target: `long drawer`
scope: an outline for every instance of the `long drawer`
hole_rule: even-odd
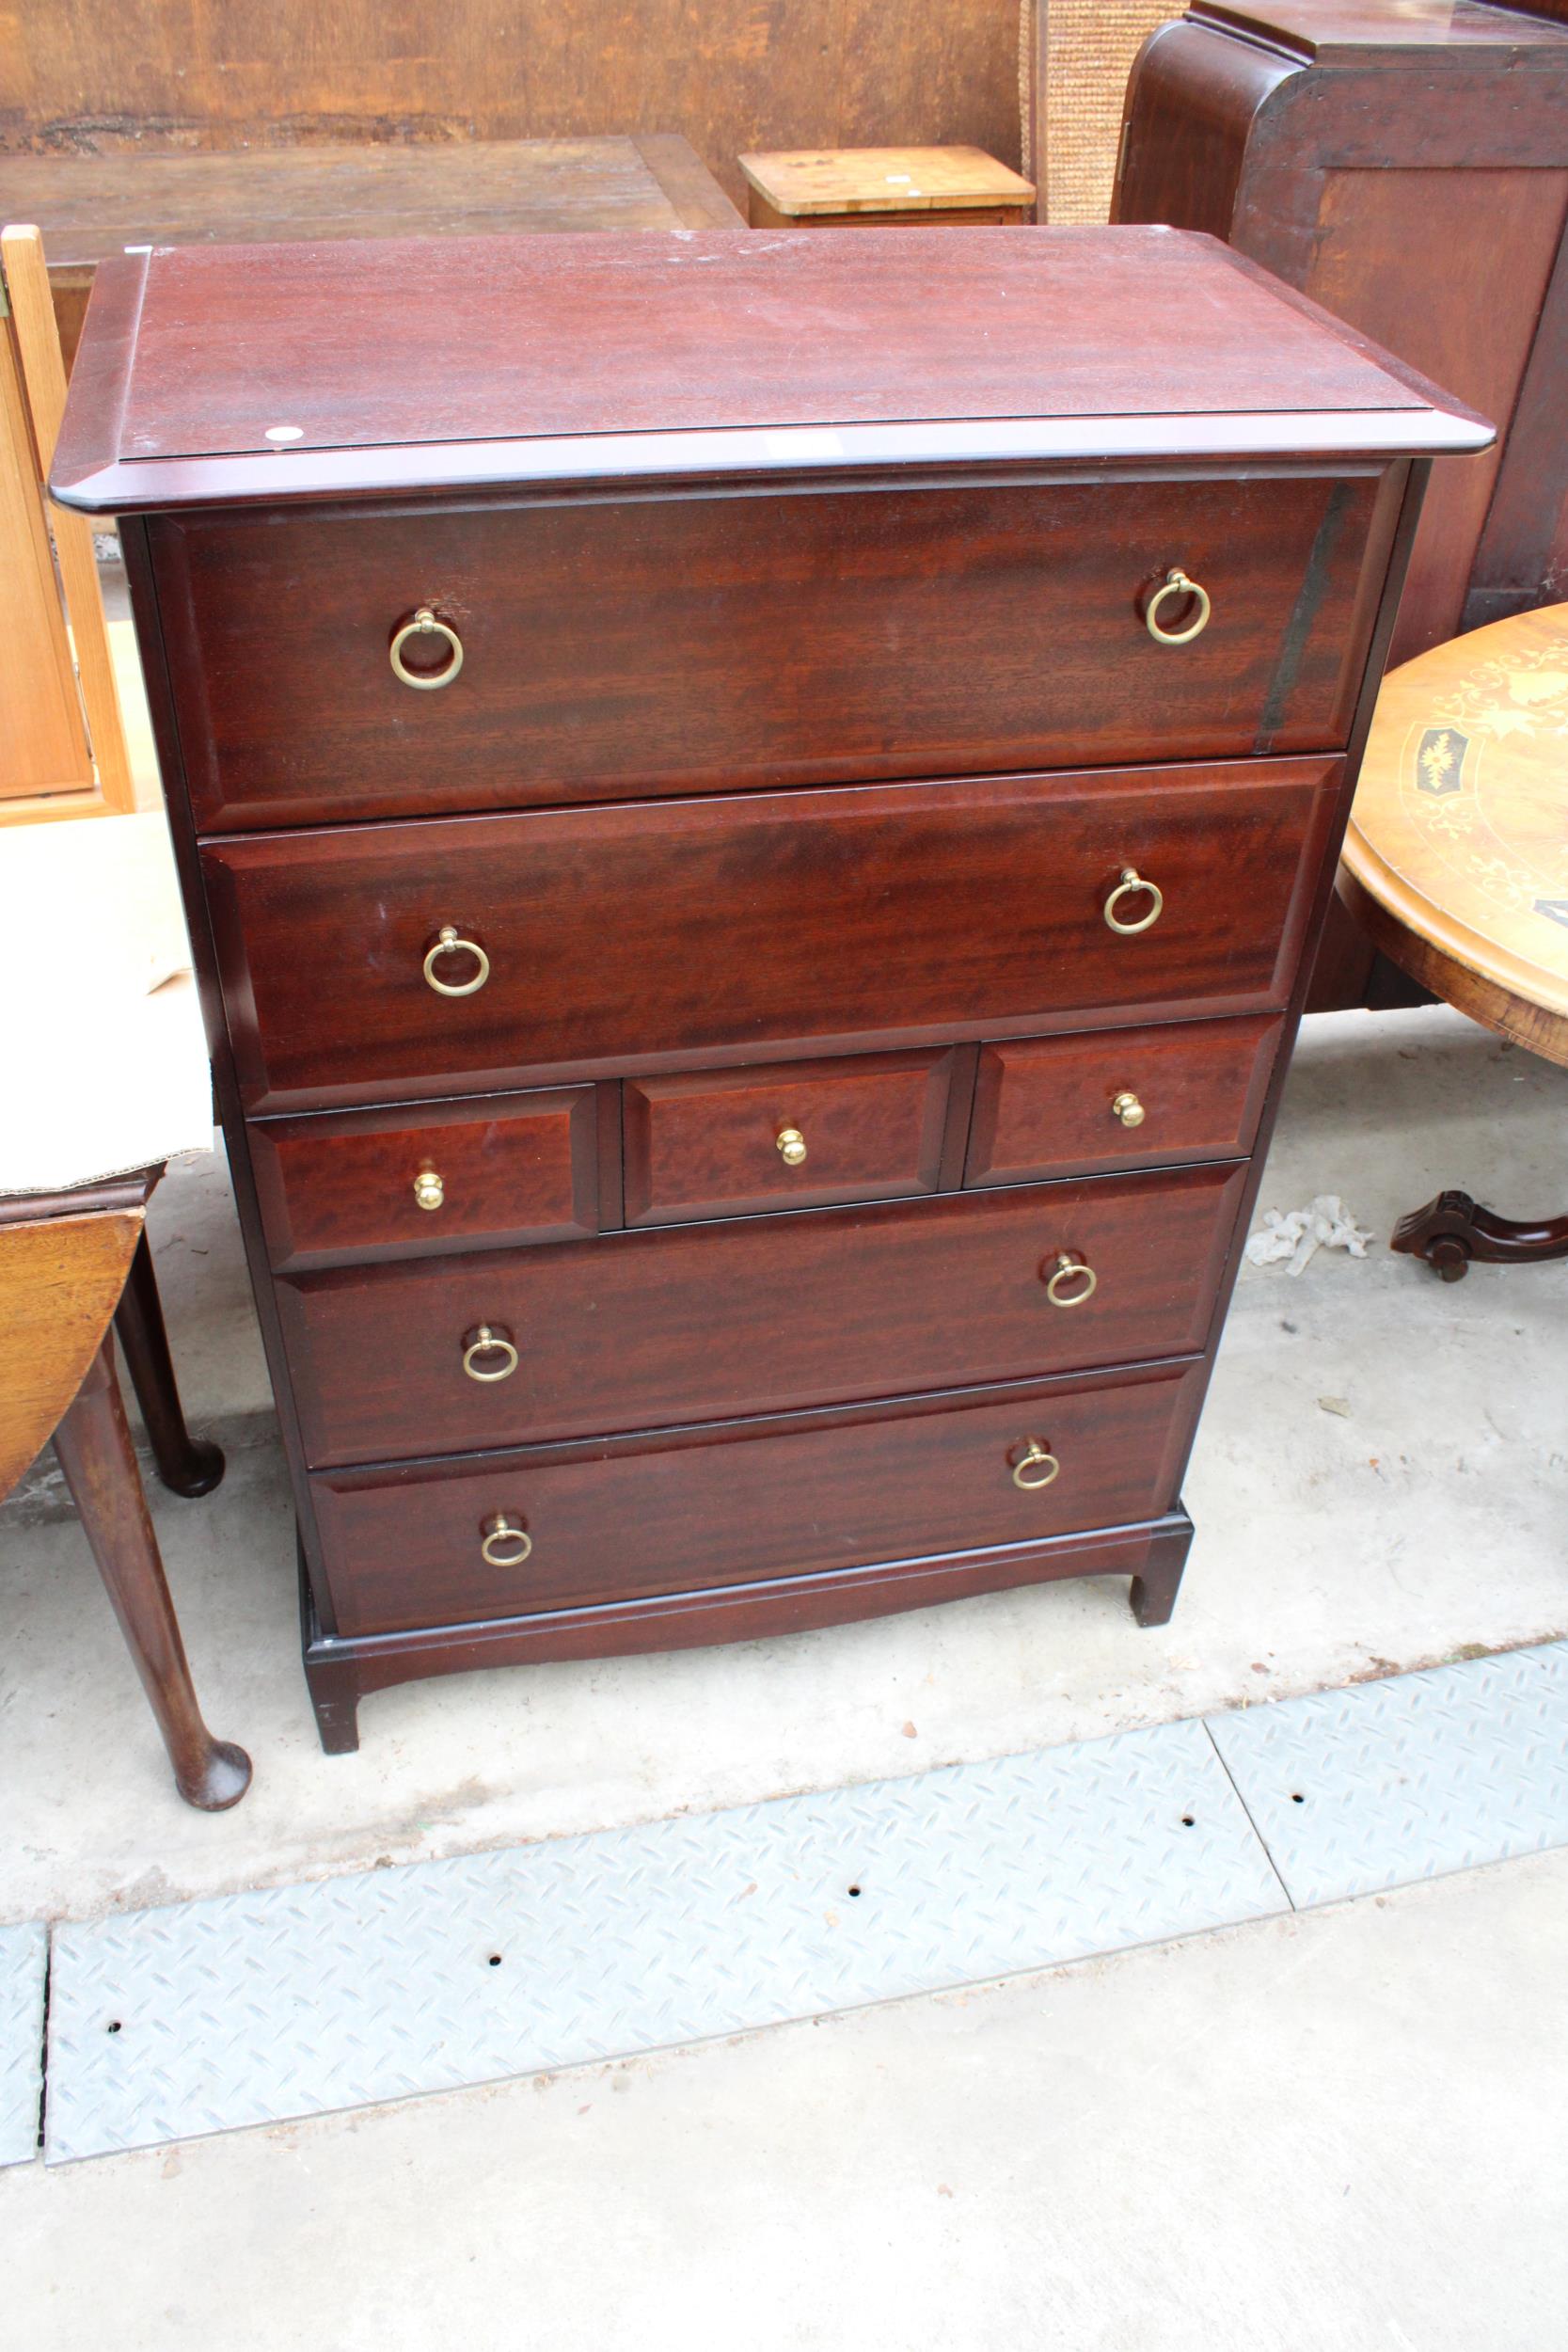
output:
[[[1356,612],[1356,590],[1377,492],[1373,474],[1239,477],[814,491],[734,497],[479,503],[414,515],[201,515],[156,525],[160,612],[180,695],[182,750],[202,832],[663,793],[1185,755],[1212,756],[1335,747],[1344,742],[1368,617]],[[1212,601],[1207,625],[1185,644],[1157,644],[1145,616],[1173,568],[1198,581]],[[1155,609],[1155,626],[1180,636],[1197,610],[1176,593]],[[393,639],[427,612],[396,650],[413,684],[394,674]]]
[[[1341,763],[1308,758],[705,799],[262,836],[207,844],[203,853],[237,1066],[250,1109],[286,1109],[546,1079],[752,1059],[765,1040],[772,1058],[800,1049],[1014,1034],[1163,1011],[1247,1012],[1277,1008],[1287,995]]]
[[[1011,1392],[909,1403],[797,1427],[743,1422],[681,1437],[666,1432],[592,1447],[493,1455],[479,1465],[412,1464],[396,1471],[318,1473],[311,1481],[339,1630],[348,1636],[468,1621],[879,1563],[963,1553],[1154,1517],[1170,1506],[1196,1405],[1201,1367],[1178,1363],[1079,1384],[1028,1384]]]
[[[878,1206],[602,1236],[592,1242],[282,1277],[277,1290],[309,1461],[319,1467],[770,1412],[1194,1352],[1203,1346],[1245,1170],[1231,1164]]]

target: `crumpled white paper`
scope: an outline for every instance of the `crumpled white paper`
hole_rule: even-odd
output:
[[[1356,1258],[1365,1258],[1367,1244],[1375,1238],[1371,1232],[1359,1228],[1353,1214],[1339,1196],[1319,1195],[1305,1208],[1284,1213],[1270,1209],[1265,1213],[1262,1224],[1246,1242],[1244,1254],[1249,1263],[1259,1265],[1287,1261],[1286,1271],[1292,1277],[1300,1275],[1319,1248],[1343,1248]]]

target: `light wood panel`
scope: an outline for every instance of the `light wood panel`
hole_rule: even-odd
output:
[[[120,717],[114,668],[99,584],[91,529],[85,517],[62,508],[52,508],[48,516],[74,646],[76,673],[98,787],[107,809],[124,812],[135,806],[130,766]],[[35,226],[10,226],[0,232],[0,252],[32,425],[40,477],[47,480],[65,406],[66,377],[40,233]]]
[[[6,803],[43,793],[91,792],[94,782],[44,517],[25,394],[9,319],[0,318],[0,546],[6,552],[0,566],[0,814]]]
[[[0,1227],[0,1497],[5,1496],[50,1438],[91,1366],[120,1296],[145,1217],[141,1210],[51,1218]]]
[[[967,215],[1022,217],[1034,206],[1035,186],[997,159],[973,147],[890,147],[863,149],[804,150],[744,155],[738,160],[751,190],[772,217],[789,220],[895,215],[933,215],[956,212]],[[758,226],[758,207],[752,203],[750,217]]]

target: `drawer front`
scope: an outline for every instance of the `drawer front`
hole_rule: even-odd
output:
[[[721,788],[1132,760],[1332,748],[1344,742],[1366,630],[1356,594],[1378,483],[1370,473],[1337,482],[1315,475],[508,503],[403,515],[222,515],[155,522],[160,611],[180,701],[182,746],[199,831],[214,831]],[[401,684],[388,659],[393,635],[423,608],[461,640],[462,668],[437,690]],[[1144,621],[1148,599],[1175,566],[1201,583],[1212,600],[1209,624],[1188,644],[1157,644]],[[407,640],[399,659],[429,668],[446,641],[432,630]],[[1168,598],[1156,625],[1186,619]]]
[[[207,845],[203,856],[242,1089],[252,1110],[393,1098],[404,1093],[754,1058],[761,1039],[785,1053],[812,1044],[854,1046],[1077,1027],[1148,1007],[1242,1012],[1279,1007],[1287,996],[1342,763],[1323,759],[998,779],[620,806],[270,836]],[[1154,901],[1119,882],[1133,870],[1164,893],[1159,919],[1133,935],[1110,924],[1143,920]]]
[[[282,1278],[277,1288],[309,1458],[315,1467],[451,1452],[819,1406],[1197,1351],[1204,1345],[1245,1168],[1204,1168],[982,1195],[943,1195],[919,1202],[602,1236],[590,1243]],[[1092,1270],[1092,1296],[1069,1305],[1090,1278],[1063,1274],[1062,1258]]]
[[[808,1062],[627,1082],[624,1089],[625,1205],[627,1225],[644,1225],[931,1192],[939,1179],[953,1057],[950,1051],[864,1057],[847,1062]]]
[[[551,1242],[590,1235],[598,1229],[595,1095],[585,1087],[348,1114],[325,1114],[253,1124],[248,1133],[262,1219],[273,1264],[280,1269],[330,1261],[441,1251],[483,1239],[498,1243]]]
[[[481,1468],[420,1465],[397,1475],[318,1474],[311,1481],[340,1631],[347,1636],[492,1618],[904,1559],[939,1557],[1151,1518],[1171,1505],[1198,1397],[1199,1367],[1164,1365],[1147,1374],[1087,1385],[1032,1384],[1007,1394],[904,1406],[795,1429],[786,1423],[734,1423],[687,1441],[658,1436],[581,1449],[494,1456]]]
[[[1157,1165],[1181,1159],[1231,1157],[1250,1150],[1283,1024],[1270,1016],[1197,1024],[1173,1024],[1001,1042],[982,1050],[976,1080],[965,1183],[970,1185],[1010,1184],[1102,1168]]]

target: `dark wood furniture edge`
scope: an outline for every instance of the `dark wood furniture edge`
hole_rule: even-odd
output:
[[[1230,1249],[1215,1288],[1213,1313],[1204,1351],[1204,1371],[1188,1443],[1178,1464],[1178,1477],[1184,1476],[1256,1209],[1301,1020],[1311,987],[1317,956],[1334,894],[1339,850],[1350,817],[1357,777],[1371,725],[1431,467],[1429,458],[1410,461],[1401,491],[1397,523],[1386,568],[1377,616],[1370,637],[1360,693],[1346,747],[1339,804],[1323,854],[1317,891],[1306,921],[1278,1056],[1252,1146],[1249,1168],[1236,1217]]]
[[[212,1062],[214,1087],[254,1296],[307,1551],[320,1568],[319,1539],[309,1505],[308,1470],[296,1419],[217,971],[216,960],[190,809],[172,691],[158,616],[157,582],[143,520],[128,517],[120,526],[121,548],[131,588],[140,658],[176,862],[185,903],[196,978]],[[331,1610],[323,1582],[323,1622],[331,1626]]]
[[[1262,26],[1252,10],[1226,5],[1226,0],[1189,0],[1185,21],[1214,30],[1293,63],[1351,72],[1397,71],[1410,60],[1410,48],[1398,43],[1348,42],[1330,31],[1318,40],[1276,24]],[[1465,43],[1430,56],[1430,70],[1462,72],[1470,64],[1517,56],[1534,47],[1523,31],[1513,38],[1499,29],[1494,43]],[[1504,18],[1513,13],[1539,23],[1562,20],[1550,0],[1531,6],[1528,0],[1490,0],[1489,11]]]
[[[430,1631],[345,1639],[325,1634],[315,1613],[309,1579],[302,1573],[301,1597],[306,1674],[323,1746],[328,1754],[352,1753],[358,1745],[356,1713],[361,1698],[402,1682],[491,1665],[629,1655],[775,1637],[1035,1583],[1103,1574],[1132,1577],[1132,1606],[1141,1625],[1164,1625],[1172,1612],[1194,1527],[1180,1509],[1155,1521],[975,1552],[874,1565],[813,1576],[474,1624]]]
[[[190,1500],[213,1492],[224,1477],[225,1456],[211,1440],[193,1438],[185,1420],[166,1330],[151,1250],[144,1229],[138,1240],[120,1302],[115,1312],[115,1327],[141,1410],[160,1480],[166,1487]]]
[[[1496,423],[1433,383],[1418,370],[1236,248],[1225,246],[1242,274],[1274,294],[1283,305],[1333,334],[1340,342],[1407,388],[1425,405],[1478,429],[1478,437],[1465,443],[1461,453],[1476,454],[1491,447],[1498,437]],[[1194,231],[1215,243],[1221,242],[1205,232]]]
[[[161,1162],[136,1171],[106,1178],[77,1187],[53,1192],[8,1194],[0,1197],[0,1225],[40,1221],[56,1217],[143,1209],[165,1168]]]

